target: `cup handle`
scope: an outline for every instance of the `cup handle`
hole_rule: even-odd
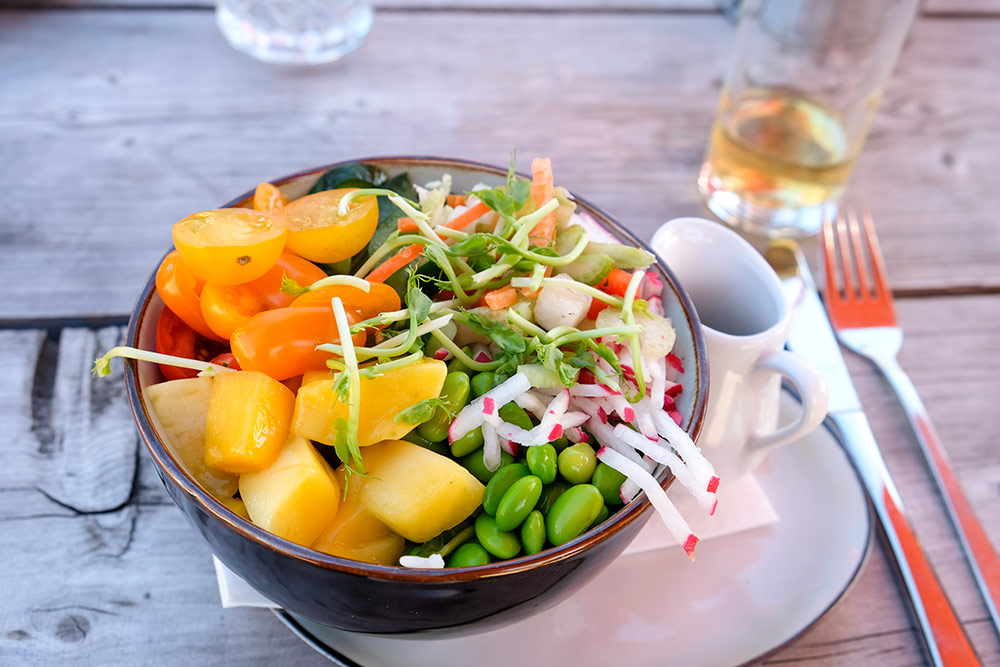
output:
[[[762,451],[794,440],[803,436],[818,426],[827,417],[828,395],[826,383],[820,373],[810,364],[800,356],[784,350],[780,350],[762,357],[755,366],[755,370],[776,372],[788,379],[794,387],[802,402],[802,411],[797,419],[769,434],[757,436],[747,443],[747,449],[753,451]]]

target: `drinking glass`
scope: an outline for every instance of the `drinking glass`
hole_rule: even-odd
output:
[[[370,0],[218,0],[216,4],[216,18],[219,29],[232,47],[262,61],[283,64],[320,64],[336,60],[360,46],[373,25],[374,11]]]
[[[917,0],[746,0],[741,11],[733,57],[727,75],[698,186],[708,208],[726,223],[748,232],[769,236],[802,237],[817,233],[825,216],[835,217],[837,200],[851,173],[878,106],[883,88],[895,63],[919,5]]]

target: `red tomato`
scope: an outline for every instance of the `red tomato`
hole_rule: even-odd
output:
[[[191,359],[195,358],[195,352],[197,333],[168,308],[164,308],[158,319],[156,333],[156,352]],[[198,372],[194,370],[161,364],[160,369],[165,379],[172,380],[195,377]]]

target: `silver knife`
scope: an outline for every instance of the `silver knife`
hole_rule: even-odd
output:
[[[829,417],[840,432],[842,442],[860,475],[883,529],[933,664],[951,667],[981,664],[921,546],[913,530],[896,487],[885,465],[859,400],[801,249],[794,241],[782,239],[772,241],[764,255],[782,279],[782,286],[793,310],[791,327],[787,343],[788,348],[811,362],[823,375],[829,390]]]

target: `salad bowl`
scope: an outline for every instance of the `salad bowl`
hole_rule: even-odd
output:
[[[615,560],[637,534],[652,513],[646,495],[640,495],[605,522],[565,544],[531,555],[486,565],[456,569],[410,569],[369,564],[331,556],[277,537],[236,515],[193,481],[166,447],[154,423],[144,388],[161,380],[157,366],[129,360],[125,372],[128,397],[141,438],[168,493],[213,552],[228,567],[265,596],[292,613],[338,629],[375,634],[466,634],[488,630],[542,611],[567,598]],[[678,380],[685,389],[676,401],[683,428],[696,440],[704,421],[707,398],[707,358],[700,326],[692,304],[668,268],[660,261],[652,268],[663,282],[663,306],[677,333],[674,351],[683,360],[684,370]],[[416,184],[432,181],[449,172],[456,191],[470,190],[475,184],[500,185],[506,179],[507,169],[462,160],[427,157],[382,157],[350,161],[379,167],[392,175],[407,172]],[[145,283],[130,318],[126,345],[146,349],[153,348],[157,318],[164,305],[155,290],[155,270]],[[605,212],[573,194],[580,213],[601,239],[646,248],[645,244]],[[271,181],[292,199],[305,194],[320,175],[336,165],[325,165]],[[662,464],[654,472],[658,483],[666,489],[673,477]],[[253,198],[252,190],[228,202],[225,207],[244,206]]]

